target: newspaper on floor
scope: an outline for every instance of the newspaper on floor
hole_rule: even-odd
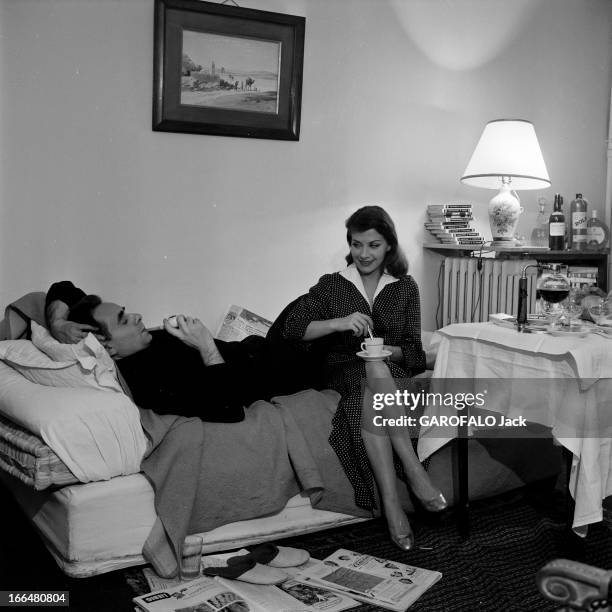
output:
[[[160,577],[151,567],[146,567],[141,570],[147,581],[150,591],[154,591],[173,587],[181,583],[180,578],[166,578]]]
[[[175,612],[195,610],[209,611],[220,610],[236,610],[242,612],[259,611],[250,605],[242,598],[213,579],[206,577],[202,577],[188,582],[181,582],[173,587],[157,590],[147,594],[133,598],[133,602],[142,610],[146,612]]]
[[[340,612],[358,606],[359,602],[344,594],[334,592],[322,587],[301,582],[295,579],[302,571],[316,566],[322,562],[312,558],[298,567],[281,568],[291,577],[278,586],[255,585],[235,580],[216,578],[219,582],[227,586],[243,597],[258,610],[274,612]],[[228,553],[220,553],[202,556],[202,567],[212,567],[227,566],[227,558],[249,554],[247,548]]]
[[[240,306],[231,305],[226,312],[222,322],[217,331],[216,338],[223,341],[239,341],[250,335],[266,336],[272,324],[272,322]]]
[[[297,581],[291,577],[279,586],[257,585],[239,581],[220,578],[210,578],[204,576],[188,582],[180,582],[133,599],[139,610],[147,612],[184,612],[196,610],[210,612],[221,610],[236,612],[340,612],[359,605],[357,601],[341,593],[336,593],[324,588]],[[317,563],[312,561],[297,569],[302,570],[306,565]],[[211,560],[214,565],[220,560]]]
[[[420,568],[359,553],[344,549],[340,549],[319,563],[303,570],[295,577],[298,581],[314,585],[347,595],[355,599],[398,612],[406,610],[427,590],[443,576],[440,572]]]
[[[215,578],[218,582],[239,595],[259,612],[311,612],[315,611],[326,612],[338,612],[358,606],[359,602],[343,594],[331,591],[325,588],[303,583],[290,579],[276,586],[268,585],[257,585],[239,581],[220,578]]]

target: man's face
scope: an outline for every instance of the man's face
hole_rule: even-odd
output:
[[[107,329],[110,335],[109,345],[116,350],[115,357],[120,358],[133,354],[149,346],[152,339],[151,334],[145,330],[141,315],[137,313],[126,313],[125,308],[111,302],[103,302],[92,311],[94,319],[100,324]]]

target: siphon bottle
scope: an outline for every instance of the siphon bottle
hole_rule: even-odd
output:
[[[553,211],[549,218],[549,246],[550,250],[564,250],[565,244],[565,217],[562,211],[563,198],[559,193],[554,195]]]
[[[568,236],[568,249],[580,251],[586,250],[587,238],[587,201],[583,198],[581,193],[577,193],[575,198],[570,205],[570,215],[569,222],[570,224]]]

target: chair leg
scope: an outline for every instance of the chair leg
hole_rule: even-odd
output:
[[[458,529],[461,537],[465,539],[469,538],[470,534],[470,513],[469,490],[469,454],[467,432],[460,431],[456,446],[456,459],[458,478],[457,518],[458,522]]]

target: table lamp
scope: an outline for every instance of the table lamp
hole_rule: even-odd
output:
[[[533,124],[529,121],[517,119],[498,119],[487,123],[461,179],[462,183],[482,188],[500,190],[489,202],[488,212],[493,241],[503,241],[513,243],[520,214],[523,210],[515,190],[520,189],[539,189],[549,187],[551,183],[540,148]]]

